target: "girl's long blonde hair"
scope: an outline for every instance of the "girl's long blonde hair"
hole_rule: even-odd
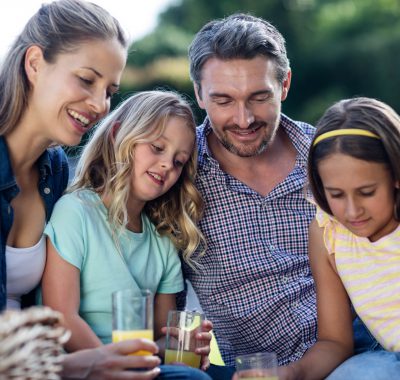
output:
[[[169,91],[147,91],[135,94],[124,101],[100,123],[84,149],[77,166],[76,175],[70,191],[85,188],[93,190],[101,196],[106,194],[110,201],[108,212],[108,219],[117,236],[126,227],[128,220],[127,202],[131,188],[131,176],[134,158],[134,151],[137,144],[152,142],[160,137],[163,133],[168,120],[172,117],[179,117],[185,120],[188,128],[195,134],[196,127],[192,111],[188,103],[177,93]],[[182,173],[175,185],[166,193],[157,199],[147,202],[144,211],[156,227],[158,233],[169,237],[178,250],[182,252],[183,259],[191,266],[196,263],[190,258],[198,248],[204,253],[205,245],[205,240],[197,225],[203,210],[203,202],[200,194],[194,184],[197,165],[197,149],[195,145],[191,155],[183,168]]]

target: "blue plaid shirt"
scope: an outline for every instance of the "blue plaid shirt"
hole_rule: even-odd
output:
[[[282,114],[280,125],[287,133],[298,152],[295,167],[285,180],[276,186],[265,198],[241,182],[221,170],[217,161],[210,155],[206,138],[211,129],[208,119],[197,130],[199,161],[197,185],[204,198],[206,209],[199,226],[206,237],[208,246],[206,254],[198,260],[202,267],[196,272],[184,264],[185,275],[191,282],[199,298],[200,303],[208,319],[212,321],[220,350],[226,365],[233,366],[236,355],[262,351],[272,351],[277,353],[280,365],[299,359],[316,340],[316,304],[314,284],[311,274],[308,257],[308,226],[315,213],[313,206],[305,199],[304,188],[308,150],[314,130],[310,125],[293,121]]]

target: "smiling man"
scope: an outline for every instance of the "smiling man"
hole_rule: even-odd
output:
[[[225,364],[234,372],[234,360],[237,355],[261,351],[277,352],[280,366],[299,359],[316,340],[316,313],[314,285],[309,265],[307,247],[309,223],[315,212],[314,208],[304,197],[307,155],[314,128],[307,124],[294,121],[281,113],[281,104],[287,97],[292,78],[283,37],[270,23],[250,15],[236,14],[225,19],[212,21],[200,30],[189,48],[190,70],[198,103],[207,113],[205,121],[197,130],[199,161],[197,185],[205,199],[205,213],[199,225],[208,243],[206,254],[199,258],[200,268],[197,272],[186,266],[185,273],[192,283],[207,316],[213,323],[218,344]],[[211,375],[222,380],[222,375]]]

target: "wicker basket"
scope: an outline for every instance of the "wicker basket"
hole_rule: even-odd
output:
[[[0,380],[6,380],[18,379],[31,380],[35,379],[46,380],[56,380],[60,379],[59,374],[62,368],[61,363],[62,346],[69,339],[70,333],[64,328],[59,325],[62,318],[61,314],[46,307],[33,307],[22,311],[17,311],[9,310],[0,315]]]

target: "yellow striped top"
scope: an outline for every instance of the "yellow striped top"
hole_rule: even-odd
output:
[[[377,242],[372,242],[367,238],[356,236],[332,217],[318,208],[316,219],[319,225],[324,228],[324,242],[329,254],[335,254],[335,261],[338,272],[354,307],[359,316],[376,339],[388,351],[400,351],[400,226],[390,234],[381,238]]]

